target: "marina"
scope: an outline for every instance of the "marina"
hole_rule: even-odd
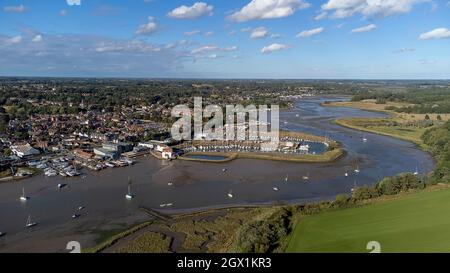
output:
[[[213,207],[233,206],[257,204],[269,204],[274,202],[299,203],[330,199],[341,193],[349,193],[354,186],[354,181],[357,177],[358,185],[372,184],[384,177],[415,170],[418,165],[422,174],[433,168],[433,161],[428,154],[419,150],[411,143],[379,135],[366,134],[367,142],[362,142],[358,132],[330,123],[333,119],[344,116],[368,117],[384,115],[382,114],[346,108],[322,107],[320,103],[333,98],[313,98],[297,102],[294,109],[280,113],[280,119],[289,121],[283,129],[303,132],[330,137],[340,142],[347,152],[346,156],[333,163],[319,163],[315,164],[247,159],[242,159],[221,163],[210,163],[175,160],[171,161],[164,161],[150,156],[137,158],[134,164],[124,168],[106,168],[99,172],[87,168],[77,169],[86,177],[52,176],[39,175],[12,183],[0,183],[0,229],[9,235],[0,238],[0,252],[33,249],[33,245],[41,241],[49,241],[45,248],[38,251],[63,251],[65,238],[69,237],[78,240],[87,246],[94,244],[96,238],[88,231],[100,228],[112,228],[125,224],[132,224],[148,217],[139,211],[140,207],[163,209],[169,213],[197,210]],[[29,215],[33,215],[32,223],[40,223],[33,230],[32,236],[22,225]],[[68,221],[77,209],[82,212],[76,221]],[[27,202],[18,202],[17,196],[23,195],[26,186]],[[57,184],[67,184],[66,190],[59,190]],[[133,197],[132,201],[123,196],[129,194]],[[305,176],[314,183],[305,183]],[[132,188],[129,184],[129,177],[133,181]],[[359,172],[348,172],[357,168]]]

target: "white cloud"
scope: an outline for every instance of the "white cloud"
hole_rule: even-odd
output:
[[[222,49],[222,51],[229,52],[238,50],[238,47],[236,46],[229,46],[231,47],[226,47]]]
[[[373,30],[377,28],[378,27],[374,24],[369,24],[369,25],[357,28],[351,30],[351,33],[357,33],[368,32]]]
[[[209,31],[205,33],[204,36],[207,37],[214,35],[214,31]]]
[[[67,10],[64,10],[64,9],[60,11],[59,14],[61,16],[66,16],[67,14]]]
[[[149,35],[153,33],[158,30],[158,26],[155,21],[155,18],[151,16],[149,16],[148,19],[148,23],[140,25],[136,31],[135,33],[138,35]]]
[[[269,19],[280,18],[292,15],[296,10],[300,9],[304,9],[310,7],[310,4],[302,0],[253,0],[245,6],[240,10],[228,16],[228,19],[237,22],[243,22],[251,20],[260,19]]]
[[[221,47],[217,46],[219,45],[206,45],[193,49],[191,52],[191,54],[200,55],[208,53],[217,52],[221,51],[222,52],[231,52],[239,50],[237,46]]]
[[[192,31],[184,32],[184,35],[187,36],[192,36],[197,35],[201,33],[199,30],[194,30]]]
[[[217,59],[218,57],[218,55],[216,54],[212,54],[207,57],[210,59]]]
[[[213,6],[211,5],[207,5],[206,3],[202,2],[196,2],[194,5],[189,7],[184,5],[176,8],[167,14],[170,17],[178,19],[192,19],[204,16],[211,16],[213,13]]]
[[[228,34],[231,36],[235,35],[237,32],[236,30],[231,30]]]
[[[327,18],[328,14],[328,12],[324,11],[320,13],[313,18],[316,20],[321,20]]]
[[[43,39],[42,35],[38,34],[39,35],[35,35],[32,40],[34,42],[41,42]]]
[[[332,17],[335,18],[344,18],[352,16],[356,14],[360,14],[366,17],[374,16],[383,17],[409,12],[415,4],[426,2],[431,2],[428,0],[328,0],[328,2],[322,5],[322,10],[326,11],[333,12]]]
[[[401,48],[393,52],[396,53],[401,53],[412,52],[416,50],[413,48]]]
[[[316,35],[322,32],[323,32],[324,28],[322,27],[317,28],[308,30],[301,31],[301,32],[297,34],[297,37],[308,37]]]
[[[280,38],[284,36],[282,35],[277,33],[273,33],[273,35],[272,33],[270,37],[274,39]]]
[[[265,54],[269,54],[273,52],[278,51],[285,50],[289,48],[287,45],[275,43],[268,46],[266,46],[261,49],[261,53]]]
[[[420,40],[439,39],[441,39],[450,38],[450,30],[446,28],[437,28],[435,29],[425,33],[422,33],[419,37]]]
[[[71,6],[77,5],[77,6],[81,5],[81,0],[66,0],[67,4]]]
[[[254,29],[253,29],[250,35],[250,38],[255,39],[259,38],[263,38],[267,37],[268,33],[268,30],[264,27],[259,27]]]
[[[27,7],[23,5],[18,5],[20,6],[6,6],[2,9],[6,12],[15,13],[23,13],[27,11],[28,9]]]
[[[6,40],[7,44],[17,44],[21,42],[22,40],[22,36],[19,35],[17,36],[12,37]]]
[[[214,51],[218,51],[220,48],[216,45],[207,45],[205,46],[199,47],[192,50],[191,53],[194,54],[202,54],[208,52]]]

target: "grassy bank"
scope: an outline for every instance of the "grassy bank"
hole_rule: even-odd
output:
[[[346,119],[339,119],[335,120],[335,123],[342,126],[356,130],[368,132],[377,134],[384,135],[412,142],[420,146],[424,145],[422,144],[421,138],[422,134],[428,129],[426,128],[420,128],[408,126],[408,127],[401,126],[385,125],[388,123],[392,122],[392,119],[380,118],[348,118]]]
[[[279,161],[311,163],[323,163],[332,162],[338,159],[345,154],[344,150],[340,148],[336,148],[326,152],[322,154],[314,155],[310,154],[298,155],[277,153],[263,152],[192,152],[178,158],[182,160],[203,162],[216,163],[221,163],[230,161],[236,159],[249,159],[270,160]],[[228,157],[225,159],[218,160],[214,160],[199,158],[192,158],[186,157],[190,155],[217,156],[221,156]]]
[[[273,206],[271,207],[252,207],[221,209],[213,209],[197,213],[175,215],[166,220],[156,220],[143,223],[104,239],[101,243],[94,247],[84,250],[84,252],[92,253],[113,251],[114,252],[149,253],[153,252],[158,253],[171,252],[175,251],[179,252],[206,252],[221,253],[237,251],[241,247],[239,241],[241,234],[239,231],[250,226],[257,221],[263,221],[284,210],[279,206]],[[116,249],[115,246],[121,246]],[[175,244],[175,250],[173,244]]]
[[[450,233],[447,232],[450,227],[450,217],[444,217],[443,213],[450,210],[450,188],[440,190],[430,189],[393,198],[385,198],[365,206],[321,213],[317,215],[302,217],[294,229],[287,250],[289,252],[369,252],[366,248],[368,241],[378,241],[381,245],[382,252],[449,252]]]

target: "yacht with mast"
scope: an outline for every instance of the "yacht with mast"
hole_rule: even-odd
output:
[[[304,180],[309,180],[309,172],[301,178]]]
[[[26,225],[25,227],[28,228],[32,227],[37,225],[37,223],[32,221],[31,219],[31,215],[29,215],[27,220]]]
[[[226,195],[230,198],[234,198],[234,195],[231,190],[230,190],[228,194]]]
[[[129,177],[128,182],[128,191],[126,195],[125,196],[127,200],[130,200],[134,198],[134,196],[131,192],[131,180]]]
[[[26,196],[24,187],[23,186],[22,192],[22,196],[20,196],[20,200],[25,202],[26,201],[30,198],[27,196]]]

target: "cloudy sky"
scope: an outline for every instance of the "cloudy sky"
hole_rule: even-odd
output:
[[[199,1],[153,0],[0,0],[0,75],[8,76],[160,77],[213,78],[333,78],[385,79],[450,78],[450,0],[203,0]]]

